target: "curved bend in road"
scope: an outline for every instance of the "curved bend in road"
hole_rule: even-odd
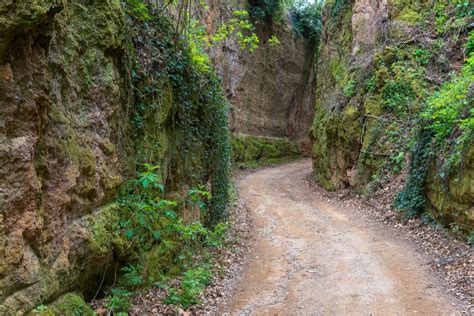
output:
[[[227,309],[233,315],[431,315],[451,315],[456,313],[450,299],[430,276],[422,258],[408,246],[385,231],[383,225],[364,220],[349,208],[342,208],[325,201],[310,189],[305,179],[311,171],[311,161],[301,161],[274,168],[262,170],[247,176],[238,182],[239,192],[250,210],[256,230],[254,250]]]

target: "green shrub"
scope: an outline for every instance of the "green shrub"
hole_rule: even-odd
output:
[[[415,99],[415,94],[410,84],[404,81],[400,81],[388,80],[382,89],[382,96],[384,103],[385,108],[396,113],[402,113],[409,109],[410,103]]]
[[[181,199],[174,200],[164,199],[164,193],[165,189],[158,173],[159,167],[146,164],[143,171],[137,173],[137,177],[126,182],[121,191],[118,203],[120,214],[115,229],[120,235],[126,245],[126,255],[127,265],[121,268],[121,275],[116,287],[111,289],[107,301],[107,307],[115,312],[125,312],[130,306],[130,301],[134,291],[182,274],[183,278],[181,289],[170,291],[177,293],[177,299],[168,301],[186,307],[197,303],[197,298],[208,282],[211,276],[211,269],[206,269],[204,275],[203,265],[210,265],[212,259],[209,251],[221,247],[227,228],[223,223],[217,224],[212,230],[205,227],[198,221],[187,224],[183,222],[179,214],[183,209],[197,209],[202,213],[206,213],[207,203],[212,196],[202,186],[188,191],[187,195]],[[124,253],[116,253],[123,259]]]
[[[453,171],[454,167],[460,163],[463,151],[471,145],[474,139],[474,110],[471,88],[474,81],[474,54],[467,60],[460,73],[442,85],[438,92],[434,93],[426,102],[425,108],[420,115],[419,127],[420,131],[416,139],[411,155],[412,157],[408,181],[405,187],[395,200],[395,206],[407,212],[408,216],[421,215],[425,209],[426,198],[424,194],[424,186],[427,169],[431,161],[435,160],[443,163],[438,165],[439,171],[438,176],[442,179],[447,179]]]
[[[212,280],[212,275],[210,271],[209,267],[198,267],[189,270],[185,273],[178,289],[171,289],[169,295],[165,298],[164,303],[169,304],[179,305],[186,309],[186,308],[200,303],[199,298],[206,286],[210,285]]]
[[[427,49],[419,48],[418,47],[415,51],[414,58],[419,64],[423,65],[427,65],[432,57],[430,53]]]
[[[371,76],[366,82],[366,88],[368,92],[376,92],[378,87],[377,88],[377,83],[376,76]]]
[[[133,293],[125,289],[121,288],[114,288],[111,290],[111,294],[107,297],[106,302],[106,307],[115,313],[123,312],[127,312],[131,305],[131,298]]]
[[[297,1],[293,6],[290,12],[292,23],[293,30],[298,34],[309,40],[309,41],[315,45],[319,43],[320,36],[322,31],[322,3],[317,1],[313,3],[308,3],[304,1]]]
[[[442,163],[439,169],[439,177],[446,180],[456,167],[460,164],[463,152],[471,145],[474,139],[474,111],[472,95],[472,82],[474,82],[474,53],[471,56],[466,62],[460,73],[449,81],[442,85],[439,91],[427,100],[425,109],[421,115],[428,121],[426,128],[433,132],[437,155],[437,160]]]
[[[248,3],[249,10],[251,17],[255,20],[263,20],[267,18],[271,18],[275,21],[280,21],[286,9],[291,2],[292,1],[286,0],[250,0]]]
[[[431,151],[431,147],[432,133],[427,130],[421,129],[417,135],[416,142],[411,152],[412,159],[410,165],[410,171],[407,183],[402,191],[397,196],[394,202],[395,207],[406,212],[407,216],[411,217],[420,215],[425,211],[426,201],[426,197],[424,193],[424,189],[425,179],[428,168]]]
[[[469,34],[468,38],[465,45],[465,54],[468,58],[473,52],[474,54],[474,31],[471,31]]]
[[[462,68],[461,73],[448,82],[442,85],[441,89],[430,98],[427,101],[426,107],[422,114],[422,116],[430,121],[428,128],[434,133],[436,141],[441,142],[449,136],[457,126],[464,133],[470,133],[474,128],[474,117],[472,99],[472,95],[469,99],[468,94],[470,87],[474,81],[474,55],[467,60],[466,65]]]
[[[347,82],[343,88],[343,92],[344,96],[348,98],[352,97],[355,93],[356,83],[354,80],[351,80]]]
[[[147,5],[143,0],[125,0],[125,7],[128,14],[135,17],[139,20],[143,22],[150,21],[151,17],[148,6]]]
[[[470,247],[474,247],[474,231],[471,231],[468,237],[468,243],[472,246]]]

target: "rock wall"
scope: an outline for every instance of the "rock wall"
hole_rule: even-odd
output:
[[[223,80],[223,88],[226,95],[231,104],[231,131],[235,133],[242,133],[257,136],[265,136],[283,138],[299,141],[308,140],[308,135],[313,116],[314,88],[314,64],[315,50],[301,37],[296,36],[292,29],[289,17],[284,16],[283,21],[277,22],[270,19],[263,21],[254,21],[256,32],[260,40],[259,47],[252,53],[242,50],[232,38],[219,45],[214,46],[210,52],[218,73]],[[209,11],[204,13],[203,20],[209,32],[215,31],[218,26],[232,17],[233,10],[238,9],[248,10],[247,1],[231,1],[228,5],[224,5],[219,1],[209,1]],[[273,35],[279,39],[280,44],[272,46],[268,41]]]
[[[34,6],[30,1],[5,1],[0,4],[0,29],[7,31],[0,34],[0,110],[0,180],[0,200],[2,212],[0,218],[0,314],[27,311],[41,302],[55,297],[73,287],[79,287],[97,277],[98,268],[106,262],[107,256],[95,254],[86,244],[90,234],[85,227],[87,215],[112,197],[121,181],[120,155],[117,150],[120,135],[118,126],[125,95],[123,55],[124,51],[124,17],[118,0],[91,2],[44,1]]]
[[[311,131],[313,166],[316,180],[327,189],[332,190],[352,186],[365,193],[370,193],[387,178],[393,178],[409,166],[410,143],[415,139],[414,130],[425,100],[430,96],[441,83],[448,80],[450,71],[459,71],[464,59],[463,47],[469,28],[469,16],[461,12],[448,2],[440,0],[434,4],[425,1],[367,0],[333,0],[326,3],[323,19],[324,26],[317,69],[316,98],[316,112]],[[473,223],[472,161],[470,157],[472,150],[464,152],[462,169],[451,176],[447,192],[438,179],[439,165],[433,162],[426,177],[425,193],[428,203],[427,208],[432,208],[436,218],[444,223],[456,223],[472,229]]]
[[[256,136],[239,133],[232,136],[233,160],[237,168],[253,168],[264,165],[270,165],[290,161],[293,159],[297,159],[301,154],[301,150],[296,143],[292,142],[285,138],[279,138],[260,136]]]
[[[462,169],[448,179],[447,184],[439,178],[439,167],[434,161],[430,164],[426,181],[425,191],[429,205],[429,209],[440,222],[448,224],[459,225],[459,229],[467,233],[473,232],[474,224],[474,145],[470,145],[463,157],[463,165]]]
[[[207,181],[211,172],[209,163],[203,163],[204,155],[184,155],[180,150],[185,133],[171,127],[175,102],[173,95],[179,87],[173,87],[170,82],[160,81],[160,107],[149,107],[138,137],[134,131],[135,122],[131,106],[136,104],[132,91],[131,56],[129,48],[127,24],[121,2],[117,0],[86,1],[46,0],[34,3],[22,0],[0,2],[0,292],[0,315],[24,314],[40,304],[54,301],[65,293],[76,291],[89,299],[94,297],[103,279],[113,267],[114,253],[110,241],[101,239],[118,211],[111,202],[115,200],[117,190],[122,182],[135,172],[135,167],[144,162],[162,165],[163,181],[175,190],[185,189],[189,178]],[[197,108],[202,116],[215,118],[216,114]],[[137,58],[151,58],[143,48]],[[142,64],[149,66],[154,64],[142,59]],[[160,60],[154,56],[152,62],[160,64]]]

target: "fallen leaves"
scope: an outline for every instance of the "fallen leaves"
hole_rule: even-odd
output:
[[[164,299],[168,296],[168,292],[165,288],[159,287],[155,287],[143,293],[136,296],[129,314],[132,315],[180,315],[185,316],[199,314],[218,314],[221,307],[226,305],[226,301],[232,293],[246,261],[246,257],[251,246],[250,235],[251,237],[252,227],[247,209],[243,206],[243,202],[239,200],[231,209],[230,226],[228,247],[215,254],[217,258],[214,268],[214,275],[212,285],[206,288],[200,298],[201,304],[193,306],[186,310],[181,309],[179,306],[167,305],[163,303]],[[180,280],[174,280],[169,282],[171,287],[178,287]]]
[[[343,206],[353,209],[371,220],[381,222],[388,227],[393,228],[396,235],[405,239],[414,246],[417,251],[429,258],[426,263],[442,282],[447,291],[457,298],[463,306],[463,314],[474,315],[474,249],[445,229],[437,225],[425,225],[419,218],[408,219],[399,211],[391,207],[393,199],[403,186],[403,175],[384,184],[369,197],[361,196],[351,189],[344,189],[334,192],[327,192],[315,183],[310,174],[306,180],[316,193],[332,203],[336,202]]]

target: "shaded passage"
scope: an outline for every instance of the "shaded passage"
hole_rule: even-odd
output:
[[[262,170],[247,176],[238,182],[238,189],[251,213],[256,227],[255,244],[247,267],[230,303],[229,312],[242,315],[253,314],[356,315],[448,315],[454,313],[450,297],[446,296],[428,272],[422,257],[403,242],[390,235],[381,224],[371,222],[357,215],[353,210],[328,203],[310,188],[305,180],[311,171],[311,161],[300,161],[275,168]]]

